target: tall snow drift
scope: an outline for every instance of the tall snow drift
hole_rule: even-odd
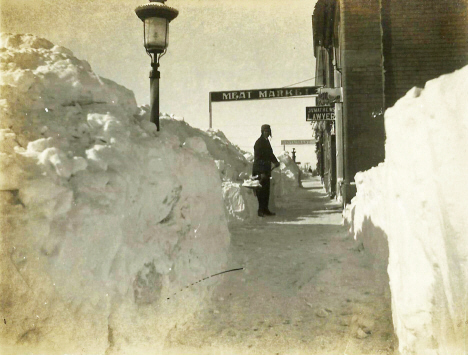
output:
[[[433,355],[438,354],[465,354],[468,344],[468,324],[466,312],[468,305],[468,222],[466,214],[468,163],[468,67],[427,82],[424,89],[413,88],[384,114],[387,137],[385,162],[370,170],[356,175],[357,193],[348,211],[348,221],[351,225],[351,230],[357,238],[366,237],[364,243],[373,246],[374,251],[389,251],[388,270],[391,292],[393,318],[401,354]],[[377,235],[385,235],[387,240],[376,240]]]
[[[138,354],[157,353],[169,329],[184,322],[204,304],[216,279],[210,279],[190,287],[184,287],[224,269],[229,238],[219,175],[213,159],[202,151],[199,142],[182,140],[169,132],[157,134],[154,126],[137,107],[133,93],[111,81],[95,75],[87,62],[75,58],[71,51],[34,36],[2,34],[0,54],[1,75],[0,126],[1,285],[0,300],[3,323],[0,332],[0,346],[4,354],[32,353],[63,354]]]
[[[181,141],[184,141],[184,145],[193,149],[212,158],[217,166],[219,175],[222,182],[222,193],[227,217],[229,222],[243,221],[257,217],[257,202],[252,190],[242,187],[243,180],[249,177],[252,169],[251,165],[244,156],[242,151],[230,142],[220,130],[213,130],[203,131],[193,127],[182,121],[163,117],[161,123],[162,131],[177,135]]]
[[[182,121],[171,118],[167,116],[162,116],[161,125],[163,134],[167,132],[177,136],[188,147],[213,158],[216,164],[222,183],[222,191],[226,212],[229,222],[242,222],[249,219],[257,218],[258,202],[252,190],[242,186],[243,182],[251,176],[252,170],[253,156],[240,150],[237,146],[233,145],[221,131],[211,129],[206,132],[193,127]],[[275,202],[277,207],[281,207],[281,197],[291,192],[300,185],[300,170],[288,153],[282,152],[276,156],[281,164],[279,169],[274,169],[270,201],[270,208],[275,211]]]

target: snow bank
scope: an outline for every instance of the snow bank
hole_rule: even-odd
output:
[[[252,190],[241,186],[244,180],[250,176],[251,172],[251,163],[244,157],[244,153],[236,146],[231,143],[221,131],[212,129],[205,131],[192,127],[183,121],[172,118],[166,115],[161,118],[161,130],[170,134],[175,135],[188,147],[196,151],[201,154],[206,154],[214,160],[222,183],[222,193],[227,217],[229,222],[244,221],[249,219],[256,218],[257,210],[255,197]]]
[[[142,354],[158,352],[170,328],[187,321],[194,312],[202,307],[216,278],[184,288],[205,277],[224,270],[229,237],[217,167],[198,139],[184,140],[170,132],[156,134],[155,127],[138,108],[132,92],[93,73],[88,63],[75,58],[70,51],[35,36],[2,34],[0,55],[1,77],[0,169],[1,243],[1,303],[3,323],[0,334],[0,345],[4,354],[32,353],[63,354]]]
[[[280,163],[279,171],[278,169],[273,170],[273,177],[280,181],[277,185],[276,195],[280,196],[291,193],[296,187],[302,186],[301,181],[301,172],[299,167],[292,159],[287,151],[283,151],[276,157]]]
[[[241,150],[227,139],[223,132],[212,129],[205,131],[192,127],[185,122],[166,115],[161,117],[162,134],[176,135],[185,146],[201,154],[206,154],[214,158],[222,183],[222,190],[225,207],[229,222],[244,221],[250,219],[257,218],[258,202],[251,188],[242,187],[243,182],[250,178],[252,171],[253,156]],[[300,170],[286,151],[277,156],[281,164],[279,169],[274,170],[271,190],[270,205],[271,209],[275,211],[275,203],[280,197],[290,193],[300,185]]]
[[[223,181],[242,181],[245,174],[242,174],[249,169],[249,164],[243,155],[243,152],[229,141],[221,131],[217,130],[211,130],[205,131],[192,127],[184,121],[177,120],[166,116],[161,116],[161,130],[177,136],[181,142],[185,142],[184,145],[192,146],[196,144],[205,146],[202,149],[214,159],[217,163],[218,170]]]
[[[388,268],[392,301],[393,318],[401,354],[465,354],[468,336],[468,324],[466,317],[468,286],[468,243],[466,211],[468,164],[468,101],[465,96],[468,91],[468,67],[427,82],[424,89],[414,88],[385,113],[385,121],[387,137],[385,162],[370,170],[356,175],[357,193],[347,211],[347,218],[351,231],[358,239],[365,235],[376,253],[381,252],[381,257],[385,258],[386,237],[389,251]]]

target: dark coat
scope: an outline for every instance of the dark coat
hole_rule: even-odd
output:
[[[254,159],[252,175],[257,175],[263,173],[271,174],[271,163],[277,164],[278,161],[274,154],[271,146],[269,140],[261,136],[256,142],[254,146]]]

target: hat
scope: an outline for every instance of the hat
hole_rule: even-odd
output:
[[[262,131],[266,130],[271,131],[271,129],[270,125],[266,124],[265,124],[261,126],[261,131]]]

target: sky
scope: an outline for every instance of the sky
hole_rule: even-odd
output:
[[[161,60],[160,110],[182,118],[194,127],[205,129],[209,127],[209,92],[302,86],[314,86],[315,62],[312,37],[312,14],[316,0],[169,0],[165,4],[179,10],[179,16],[171,22],[168,52]],[[148,1],[140,0],[1,0],[1,32],[31,33],[73,50],[75,56],[88,61],[95,72],[128,88],[134,92],[139,105],[149,104],[149,80],[150,60],[143,47],[143,25],[133,10]],[[305,121],[305,106],[314,106],[315,98],[306,98],[213,103],[213,128],[222,130],[230,140],[246,151],[252,152],[254,142],[260,136],[260,125],[270,123],[273,133],[272,145],[276,155],[282,151],[281,140],[311,139],[313,134],[310,124]],[[295,146],[298,162],[315,164],[315,145]],[[293,146],[286,146],[290,152]]]

